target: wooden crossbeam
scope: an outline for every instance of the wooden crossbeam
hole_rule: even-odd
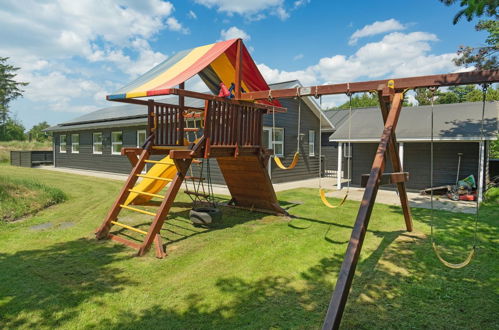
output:
[[[404,182],[408,182],[409,178],[409,173],[407,172],[398,172],[394,173],[383,173],[380,180],[379,185],[385,185]],[[361,187],[366,187],[370,174],[363,174],[361,177]]]
[[[294,88],[266,91],[260,91],[250,92],[242,94],[242,99],[250,101],[268,99],[270,96],[274,98],[292,98],[298,96],[314,96],[338,94],[377,91],[380,85],[387,85],[388,79],[384,80],[378,80],[358,82],[302,87],[298,89]],[[499,82],[499,70],[484,70],[482,71],[476,71],[448,74],[442,74],[393,79],[395,86],[395,91],[398,92],[410,89],[428,87],[436,87]]]

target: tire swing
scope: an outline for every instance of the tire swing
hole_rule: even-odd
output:
[[[301,106],[302,100],[300,95],[299,88],[297,88],[298,110],[297,136],[296,149],[293,159],[289,166],[286,167],[278,156],[273,157],[274,161],[279,168],[283,170],[287,170],[295,168],[298,163],[299,159],[300,132],[301,116]],[[272,135],[272,142],[276,141],[275,140],[275,110],[271,113],[273,114],[272,118],[273,122]],[[284,154],[284,149],[283,152]]]
[[[457,269],[463,268],[469,264],[475,254],[477,245],[477,229],[479,218],[479,213],[480,201],[477,197],[476,206],[476,210],[474,222],[473,244],[472,247],[464,261],[460,263],[451,263],[445,260],[441,255],[438,249],[438,247],[435,241],[434,208],[434,191],[431,189],[430,198],[431,207],[430,212],[430,217],[431,239],[432,247],[439,261],[448,268]],[[436,88],[433,87],[429,88],[431,94],[431,112],[430,127],[431,131],[430,150],[430,187],[433,187],[434,175],[434,103],[434,99]],[[484,121],[485,113],[486,95],[488,86],[485,84],[482,85],[482,111],[480,131],[480,145],[483,145],[484,135]],[[482,180],[480,179],[477,186],[478,191],[480,192],[482,188]]]
[[[351,154],[349,154],[349,157],[347,157],[347,189],[345,195],[339,204],[335,205],[331,204],[327,199],[325,190],[322,186],[322,163],[319,159],[319,188],[320,196],[321,200],[325,206],[332,209],[341,207],[346,201],[348,197],[349,193],[351,178],[350,168],[351,162]],[[347,95],[349,98],[349,104],[348,127],[348,141],[347,146],[348,152],[351,153],[351,129],[352,107],[352,93],[348,91]],[[320,96],[320,102],[321,114],[319,118],[319,128],[320,136],[322,136],[322,96]],[[321,142],[319,145],[319,154],[321,158]],[[317,88],[315,97],[317,98]],[[337,172],[337,176],[341,175]]]

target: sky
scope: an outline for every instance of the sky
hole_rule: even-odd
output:
[[[384,2],[368,0],[349,1],[319,0],[195,0],[173,1],[151,0],[59,0],[49,1],[27,0],[2,0],[0,11],[0,57],[9,57],[8,62],[20,68],[17,79],[29,83],[22,98],[10,103],[10,110],[28,129],[39,122],[46,121],[52,125],[63,122],[101,108],[116,105],[105,100],[106,96],[179,51],[227,39],[242,38],[268,83],[298,79],[305,85],[347,82],[463,71],[452,63],[459,45],[480,46],[485,40],[485,34],[474,30],[475,21],[468,22],[464,19],[456,25],[451,24],[459,6],[446,7],[439,0],[413,0]],[[346,101],[346,96],[324,97],[324,106],[338,105]],[[200,91],[207,89],[197,77],[187,82],[187,88]]]

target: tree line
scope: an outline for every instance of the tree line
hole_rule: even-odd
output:
[[[21,121],[16,118],[9,110],[9,103],[22,96],[23,92],[24,92],[23,87],[27,86],[28,82],[21,82],[16,80],[17,72],[20,68],[14,66],[8,63],[8,57],[0,57],[0,141],[25,140],[47,141],[52,138],[46,133],[42,131],[50,126],[46,121],[44,121],[34,126],[27,132]]]

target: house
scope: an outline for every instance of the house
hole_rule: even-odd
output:
[[[486,180],[488,175],[488,157],[490,142],[497,139],[499,118],[499,102],[486,102],[483,127],[484,131],[483,144],[480,140],[482,102],[434,105],[434,186],[454,184],[456,180],[459,162],[459,179],[472,174],[478,179]],[[324,112],[336,129],[326,142],[324,139],[322,149],[326,156],[326,168],[328,172],[340,173],[339,177],[347,178],[347,158],[350,158],[351,184],[360,185],[361,175],[370,173],[372,163],[383,129],[382,117],[378,108],[352,109],[351,124],[351,134],[349,139],[349,110],[334,110]],[[404,171],[410,172],[410,177],[406,187],[410,189],[422,189],[430,186],[430,176],[431,106],[403,107],[396,132],[398,144],[398,150]],[[391,172],[391,164],[387,163],[385,172]],[[339,178],[337,186],[341,186]],[[348,150],[349,141],[351,146]]]
[[[69,121],[51,127],[46,130],[53,133],[54,166],[128,174],[132,168],[127,158],[121,155],[121,147],[141,147],[146,139],[147,115],[147,106],[132,104],[124,105],[112,106],[89,113]],[[319,123],[322,122],[322,131],[328,136],[334,131],[334,127],[321,111],[319,106],[313,97],[303,97],[301,101],[300,150],[300,159],[295,169],[286,171],[278,168],[274,162],[270,162],[269,173],[274,183],[317,177],[319,169]],[[288,109],[285,113],[268,114],[264,116],[263,127],[263,141],[269,149],[274,149],[275,154],[280,157],[284,164],[290,163],[296,150],[297,142],[298,117],[299,103],[297,99],[282,99],[280,104]],[[296,88],[302,86],[299,81],[295,80],[270,85],[270,89]],[[224,178],[215,164],[211,174],[213,183],[224,184]],[[186,98],[185,105],[189,107],[203,108],[204,102],[198,99]],[[173,96],[160,99],[163,103],[178,104],[178,97]],[[275,120],[275,130],[273,135],[273,122]],[[318,120],[321,115],[323,120]]]

